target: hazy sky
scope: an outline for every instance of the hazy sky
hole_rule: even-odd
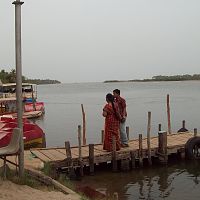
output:
[[[23,74],[30,78],[46,78],[55,79],[65,82],[83,82],[102,81],[110,79],[119,79],[121,80],[143,78],[149,78],[155,75],[191,74],[200,73],[200,0],[56,0],[25,0],[22,9],[22,42]],[[0,0],[0,67],[6,70],[15,69],[14,32],[14,7],[11,0]]]

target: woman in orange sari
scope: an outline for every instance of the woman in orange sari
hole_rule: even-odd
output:
[[[109,92],[106,96],[106,98],[107,104],[104,106],[103,111],[103,115],[105,118],[105,133],[103,149],[108,151],[112,151],[112,137],[115,136],[116,142],[116,150],[120,150],[120,139],[119,134],[121,115],[120,117],[118,105],[114,102],[114,96],[110,93]]]

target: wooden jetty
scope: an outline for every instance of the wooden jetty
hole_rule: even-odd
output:
[[[144,159],[150,160],[149,164],[151,165],[151,158],[156,157],[162,163],[167,163],[169,155],[174,154],[179,154],[183,159],[185,155],[185,145],[189,139],[196,137],[196,130],[194,133],[188,132],[182,132],[169,134],[160,131],[157,136],[149,138],[142,138],[142,134],[139,134],[138,139],[129,140],[129,147],[123,148],[117,152],[114,146],[112,153],[102,149],[104,148],[102,144],[92,144],[81,146],[81,142],[78,146],[74,147],[70,147],[70,143],[68,142],[65,143],[65,147],[61,148],[49,148],[31,149],[30,151],[36,158],[45,163],[49,163],[56,169],[69,168],[67,169],[78,168],[82,169],[85,167],[89,167],[91,175],[94,173],[94,166],[103,163],[112,163],[113,167],[113,171],[117,171],[117,161],[123,161],[133,168],[135,168],[136,164],[141,167],[143,166]],[[81,174],[83,175],[83,169]]]

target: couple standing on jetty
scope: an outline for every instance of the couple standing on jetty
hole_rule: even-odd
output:
[[[113,89],[113,94],[109,93],[106,95],[106,99],[107,103],[104,107],[103,110],[103,115],[105,118],[105,133],[103,149],[108,151],[112,151],[112,138],[114,135],[116,142],[116,150],[120,150],[121,147],[128,147],[128,140],[127,135],[125,129],[125,125],[127,114],[126,107],[126,103],[125,99],[120,96],[120,91],[119,89],[115,89],[114,91]]]

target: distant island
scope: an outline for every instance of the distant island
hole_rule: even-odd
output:
[[[13,68],[10,72],[4,71],[6,70],[1,70],[0,73],[0,80],[3,84],[8,83],[15,83],[16,81],[16,72]],[[24,76],[22,76],[22,82],[30,83],[39,85],[44,84],[57,84],[61,83],[61,82],[57,80],[43,79],[30,79]]]
[[[104,83],[108,83],[125,82],[147,82],[164,81],[185,81],[196,80],[200,80],[200,74],[195,74],[191,75],[188,74],[184,75],[179,75],[167,76],[157,75],[159,76],[154,76],[150,79],[142,79],[126,80],[108,80],[104,81]]]

